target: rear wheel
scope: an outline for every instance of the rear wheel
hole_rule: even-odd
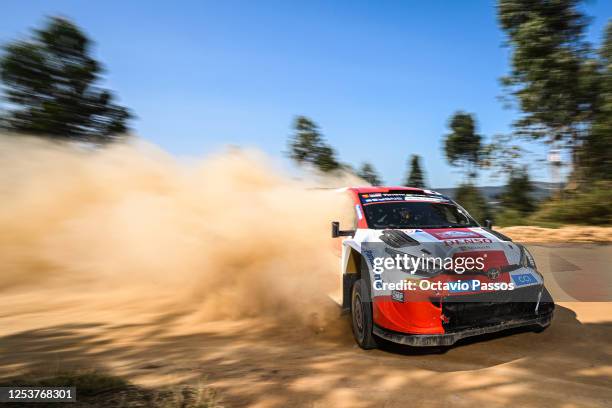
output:
[[[378,347],[373,332],[373,320],[372,305],[369,293],[369,289],[366,283],[363,279],[359,279],[354,284],[352,288],[351,301],[351,318],[353,335],[358,345],[364,349],[372,349]]]

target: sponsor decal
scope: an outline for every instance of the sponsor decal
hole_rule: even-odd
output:
[[[364,249],[363,254],[370,263],[370,264],[374,264],[374,260],[375,258],[372,250],[365,250]]]
[[[414,195],[406,195],[404,199],[406,201],[418,201],[439,202],[444,202],[448,200],[443,199],[440,197],[433,197]]]
[[[458,250],[463,252],[470,251],[478,250],[495,249],[495,247],[487,244],[477,244],[473,245],[461,245],[457,247]],[[452,247],[453,245],[454,244],[449,244],[446,240],[444,244],[448,247]]]
[[[512,275],[511,277],[516,286],[523,286],[527,285],[536,284],[537,280],[532,274],[526,273],[527,274],[522,274]]]
[[[391,293],[392,300],[399,302],[404,302],[404,292],[393,290]]]
[[[460,239],[465,238],[485,238],[484,236],[474,231],[466,229],[455,229],[453,230],[444,230],[440,231],[432,230],[426,231],[431,235],[440,240]],[[486,242],[492,242],[491,240]]]
[[[464,239],[448,239],[444,240],[444,242],[445,246],[450,247],[457,245],[476,244],[488,244],[493,243],[493,240],[492,240],[488,238],[466,238]]]
[[[419,194],[393,193],[372,193],[368,194],[362,194],[360,195],[362,203],[366,204],[393,201],[417,201],[440,202],[448,202],[450,201],[441,196],[434,196]]]
[[[461,238],[465,238],[469,237],[471,238],[482,237],[482,235],[472,231],[450,230],[451,231],[447,231],[436,233],[435,234],[438,238],[445,239]]]
[[[392,201],[404,201],[403,196],[397,195],[394,196],[388,197],[383,197],[365,198],[362,200],[364,204],[374,203]]]
[[[376,259],[380,259],[374,257],[373,251],[369,250],[364,250],[362,253],[373,267],[373,280],[372,284],[374,289],[378,290],[379,286],[383,282],[382,277],[382,271],[378,271],[378,270],[374,268]]]

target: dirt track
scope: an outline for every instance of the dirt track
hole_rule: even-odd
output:
[[[608,227],[567,225],[559,228],[546,228],[531,226],[516,226],[503,228],[495,227],[494,229],[513,238],[514,240],[525,243],[538,243],[545,242],[550,243],[554,242],[559,243],[567,243],[574,242],[578,243],[593,242],[608,243],[612,242],[612,228]]]
[[[531,247],[559,307],[551,329],[539,334],[529,332],[480,339],[434,354],[390,345],[368,353],[354,346],[348,324],[325,294],[338,289],[338,261],[329,238],[329,221],[351,222],[352,210],[334,190],[320,188],[322,180],[331,186],[355,184],[349,181],[283,178],[262,153],[238,150],[186,163],[138,140],[93,152],[36,139],[0,137],[1,178],[0,251],[4,271],[0,275],[0,378],[95,369],[129,379],[137,385],[150,387],[196,383],[216,389],[224,406],[455,406],[494,405],[569,406],[609,406],[612,399],[612,281],[610,274],[611,246],[589,244],[541,245]],[[605,242],[611,229],[565,229],[546,231],[520,227],[505,232],[518,240],[540,241],[567,236]],[[578,303],[589,299],[611,303]]]
[[[407,406],[474,406],[479,403],[494,406],[512,405],[560,407],[577,406],[609,406],[612,402],[612,303],[563,302],[559,304],[553,325],[543,333],[522,332],[469,341],[445,351],[421,351],[387,344],[380,350],[364,352],[354,345],[346,319],[336,318],[323,329],[256,319],[209,322],[202,321],[195,310],[174,308],[171,293],[166,296],[140,294],[140,301],[128,300],[121,291],[92,294],[59,288],[35,290],[12,288],[0,297],[0,377],[30,371],[57,371],[97,367],[128,378],[137,384],[156,386],[179,383],[201,383],[215,388],[225,406]],[[586,260],[581,255],[563,255],[577,265]]]

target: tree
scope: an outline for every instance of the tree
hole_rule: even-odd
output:
[[[599,180],[612,180],[612,20],[607,25],[603,43],[599,51],[600,57],[601,71],[600,91],[592,128],[590,133],[586,138],[583,148],[580,161],[583,167],[585,178],[592,182]]]
[[[337,160],[335,156],[335,152],[330,146],[326,145],[322,145],[317,149],[317,153],[314,162],[313,162],[316,167],[323,172],[328,172],[340,169],[340,164]]]
[[[457,189],[455,193],[455,201],[456,201],[469,212],[472,217],[481,223],[490,218],[490,212],[485,198],[475,186],[471,184],[461,184]]]
[[[476,166],[480,163],[482,146],[481,143],[482,136],[476,133],[476,122],[473,115],[461,111],[457,111],[449,120],[449,127],[452,131],[445,136],[444,149],[447,160],[450,165],[464,167],[469,178],[475,177],[476,173]]]
[[[383,183],[373,166],[369,162],[364,162],[357,173],[358,176],[374,186],[378,186],[383,184]]]
[[[334,170],[338,170],[341,166],[336,157],[335,152],[324,140],[317,125],[309,118],[303,116],[299,116],[295,118],[293,127],[295,132],[289,143],[290,152],[289,156],[300,165],[305,164],[309,164],[324,172],[329,172]]]
[[[531,195],[533,188],[530,181],[527,169],[513,170],[508,177],[508,181],[500,198],[501,205],[504,209],[508,209],[516,211],[521,215],[526,215],[534,211],[537,208]]]
[[[548,143],[556,143],[572,149],[574,166],[577,167],[577,153],[585,132],[592,117],[593,105],[597,91],[596,67],[597,63],[589,57],[589,48],[583,37],[587,20],[577,7],[581,0],[500,0],[498,7],[498,18],[501,26],[508,36],[508,45],[512,48],[511,73],[502,79],[510,94],[517,99],[523,115],[515,124],[516,134],[536,139],[545,138]]]
[[[3,124],[9,131],[41,135],[55,138],[101,142],[107,142],[128,131],[127,122],[131,115],[126,108],[115,104],[113,94],[109,91],[98,88],[95,84],[100,78],[102,70],[100,63],[90,56],[91,42],[79,28],[66,19],[54,17],[49,19],[45,28],[41,30],[35,30],[31,39],[26,41],[15,41],[5,46],[5,52],[0,61],[0,77],[4,83],[6,96],[10,104]]]
[[[533,153],[513,142],[514,138],[512,134],[496,134],[491,138],[491,142],[483,145],[480,165],[490,170],[490,177],[496,178],[501,175],[505,176],[514,171],[522,168],[520,163],[517,162],[518,159],[525,159]],[[530,157],[531,161],[536,161],[537,158]]]
[[[424,176],[423,172],[420,165],[420,156],[416,155],[412,155],[410,162],[410,171],[408,175],[405,180],[404,184],[405,186],[423,188],[425,187]]]

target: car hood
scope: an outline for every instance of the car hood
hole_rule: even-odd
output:
[[[521,252],[520,246],[508,240],[502,239],[504,236],[479,227],[473,228],[442,228],[420,229],[402,229],[384,230],[362,229],[357,230],[352,240],[355,246],[368,246],[385,247],[394,253],[404,253],[416,256],[430,256],[443,258],[461,256],[486,256],[486,268],[520,264]]]

